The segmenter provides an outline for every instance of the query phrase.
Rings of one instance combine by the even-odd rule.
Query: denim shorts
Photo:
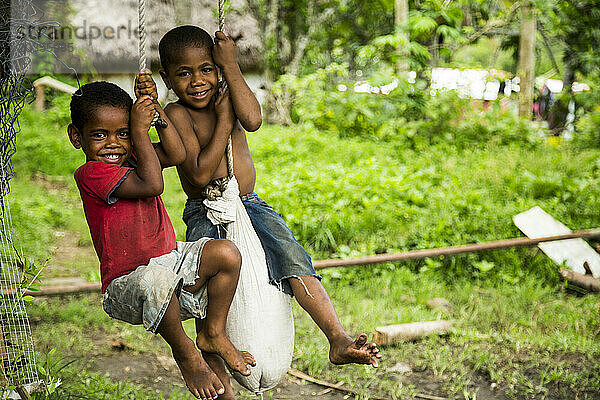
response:
[[[205,318],[208,301],[208,296],[205,284],[198,292],[193,294],[185,290],[186,286],[193,285],[198,277],[201,255],[204,245],[211,238],[202,238],[194,242],[177,242],[177,248],[169,253],[149,260],[148,265],[140,266],[130,273],[114,279],[108,286],[104,295],[103,308],[110,317],[136,325],[143,324],[146,329],[155,333],[174,292],[179,299],[181,320],[192,318]]]
[[[287,294],[293,295],[288,278],[307,276],[317,277],[320,281],[321,276],[316,274],[310,257],[303,247],[299,244],[279,214],[255,193],[240,196],[242,201],[263,248],[265,253],[270,283],[274,285]],[[220,225],[213,225],[207,216],[207,211],[202,199],[187,199],[183,215],[183,219],[187,226],[186,240],[192,241],[202,237],[225,238],[226,232],[226,226]]]

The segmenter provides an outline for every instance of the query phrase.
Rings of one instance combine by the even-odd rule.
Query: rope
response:
[[[138,18],[139,40],[139,70],[140,72],[147,67],[146,46],[146,33],[145,29],[146,17],[146,0],[138,0]],[[157,126],[165,129],[168,125],[166,121],[161,118],[159,113],[155,112],[152,122],[152,126]]]
[[[233,155],[232,148],[232,142],[231,135],[229,135],[226,149],[227,161],[227,170],[229,178],[233,177],[234,173]],[[224,0],[218,0],[218,20],[219,29],[222,33],[224,29],[225,20],[224,11]],[[219,72],[219,86],[224,88],[226,83],[222,76]]]
[[[224,13],[224,0],[219,0],[219,4],[218,5],[219,9],[218,10],[219,26],[219,30],[223,32],[225,20]]]
[[[147,64],[146,53],[146,39],[145,24],[146,18],[145,14],[146,2],[145,0],[139,0],[138,5],[138,17],[139,39],[139,70],[141,71],[146,68]]]

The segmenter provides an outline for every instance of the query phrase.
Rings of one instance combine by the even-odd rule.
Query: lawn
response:
[[[590,295],[579,297],[566,292],[558,275],[558,267],[537,250],[522,248],[392,264],[323,270],[323,282],[348,332],[373,332],[376,326],[447,318],[455,322],[452,334],[383,348],[384,358],[379,369],[356,366],[338,367],[328,364],[326,340],[302,310],[295,306],[296,342],[293,367],[329,382],[343,381],[359,393],[358,398],[408,399],[425,392],[448,398],[483,399],[600,399],[600,381],[597,297]],[[256,191],[283,215],[298,239],[316,259],[354,256],[462,244],[520,236],[510,217],[537,205],[574,230],[600,226],[598,212],[600,167],[598,150],[580,150],[568,145],[551,146],[542,138],[527,146],[491,141],[461,148],[444,143],[429,147],[407,148],[399,141],[377,141],[346,139],[301,125],[289,127],[265,126],[248,137],[258,173]],[[13,220],[25,254],[41,263],[49,257],[43,278],[78,275],[94,281],[99,279],[83,214],[71,175],[84,157],[68,144],[64,130],[67,121],[59,99],[57,106],[44,115],[25,110],[15,163],[16,175],[11,182]],[[99,295],[41,299],[28,304],[36,349],[53,376],[64,381],[52,398],[158,399],[155,390],[94,371],[97,360],[113,353],[107,342],[116,338],[126,344],[125,352],[131,360],[149,355],[168,356],[168,348],[157,338],[139,328],[110,320],[101,311]],[[185,199],[174,170],[166,171],[166,188],[163,198],[180,240],[186,229],[180,218]],[[453,305],[449,312],[430,310],[425,303],[433,297],[444,297]],[[159,390],[166,398],[185,398],[185,388]],[[65,242],[74,248],[70,256],[57,256]],[[412,372],[399,372],[398,363],[406,363]],[[192,323],[185,326],[192,333]]]

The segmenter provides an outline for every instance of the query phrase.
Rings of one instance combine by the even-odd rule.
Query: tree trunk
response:
[[[521,6],[521,16],[520,41],[519,50],[518,73],[520,80],[519,105],[519,117],[530,118],[532,113],[534,78],[535,56],[535,39],[536,29],[535,10],[532,0],[523,0]]]
[[[274,62],[271,58],[276,56],[279,45],[278,31],[279,13],[279,0],[271,0],[267,12],[267,20],[265,30],[265,45],[269,60],[267,60],[265,73],[268,81],[273,82],[278,73],[275,70]]]
[[[279,73],[276,69],[280,66],[281,56],[279,52],[280,44],[280,39],[278,30],[279,16],[279,0],[270,0],[267,6],[265,29],[264,35],[265,39],[264,45],[266,54],[265,67],[266,88],[269,94],[266,99],[265,110],[265,119],[267,123],[281,124],[285,124],[289,123],[289,111],[282,106],[281,99],[272,93],[271,88]]]
[[[431,51],[431,66],[432,68],[436,68],[439,64],[439,36],[436,32],[433,36],[432,40]]]
[[[402,48],[409,40],[408,34],[405,27],[408,21],[408,13],[409,9],[408,4],[408,0],[395,0],[395,21],[396,29],[400,29],[399,26],[401,26],[404,31],[402,37],[406,40],[403,40],[404,43],[399,44],[397,50],[398,56],[398,60],[396,64],[396,70],[397,74],[400,74],[409,71],[409,66],[405,49]]]

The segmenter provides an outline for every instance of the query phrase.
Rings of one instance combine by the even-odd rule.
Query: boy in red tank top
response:
[[[234,347],[225,334],[225,325],[228,311],[236,289],[241,261],[239,252],[231,241],[203,238],[195,242],[176,242],[173,228],[160,196],[163,190],[162,168],[179,164],[185,159],[185,148],[161,106],[155,100],[156,88],[148,70],[136,77],[136,94],[138,98],[134,104],[127,93],[115,85],[107,82],[95,82],[82,86],[73,96],[71,102],[71,123],[68,127],[69,138],[75,148],[82,149],[86,156],[86,163],[74,171],[95,249],[100,261],[104,309],[111,317],[135,324],[144,324],[146,329],[161,335],[171,347],[174,358],[191,393],[197,398],[215,399],[225,391],[223,385],[205,361],[196,346],[204,352],[218,354],[235,370],[249,376],[248,364],[254,365],[253,356]],[[205,328],[198,334],[195,344],[184,332],[181,321],[188,318],[200,319]],[[168,123],[166,128],[157,128],[161,142],[152,144],[148,133],[155,111]]]

